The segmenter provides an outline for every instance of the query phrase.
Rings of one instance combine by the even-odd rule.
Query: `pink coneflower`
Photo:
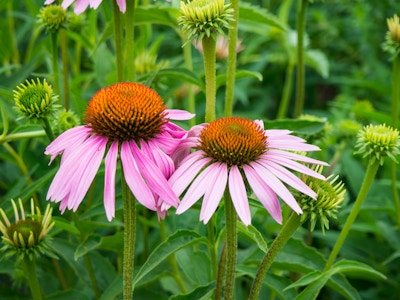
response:
[[[285,184],[315,199],[316,193],[288,169],[318,178],[325,179],[322,175],[298,162],[322,165],[327,164],[290,151],[299,151],[304,152],[320,150],[315,146],[306,144],[304,139],[291,135],[289,130],[264,130],[263,121],[253,121],[237,117],[229,117],[216,120],[204,126],[197,139],[192,137],[186,142],[186,146],[191,144],[197,151],[190,153],[184,160],[169,180],[173,189],[179,196],[187,189],[177,210],[177,214],[181,214],[188,209],[203,196],[203,200],[200,215],[200,220],[207,223],[217,208],[226,188],[227,187],[237,213],[242,222],[246,225],[251,224],[251,219],[246,186],[250,187],[258,199],[270,214],[278,223],[282,223],[282,214],[277,195],[298,214],[302,213],[301,208]]]
[[[162,203],[176,207],[179,200],[167,182],[174,170],[174,163],[170,156],[187,133],[182,129],[169,121],[169,119],[182,120],[190,118],[194,116],[184,111],[166,109],[160,96],[153,90],[141,84],[125,82],[115,84],[100,90],[95,94],[89,103],[85,116],[86,125],[73,128],[63,133],[46,148],[45,154],[51,155],[51,163],[57,155],[62,154],[60,167],[48,191],[47,199],[56,202],[61,202],[60,209],[63,213],[66,208],[76,211],[88,190],[98,170],[106,152],[105,164],[104,204],[108,220],[112,219],[115,214],[115,183],[117,159],[119,153],[125,179],[127,184],[138,201],[147,208],[158,212],[161,218],[165,212],[161,208]]]
[[[85,11],[88,6],[96,10],[103,0],[76,0],[76,4],[74,9],[74,13],[78,15]],[[119,7],[120,11],[124,13],[126,10],[126,0],[116,0],[117,3]],[[72,5],[73,1],[75,0],[63,0],[62,5],[63,8],[65,9]],[[44,4],[46,5],[51,4],[56,0],[46,0]]]

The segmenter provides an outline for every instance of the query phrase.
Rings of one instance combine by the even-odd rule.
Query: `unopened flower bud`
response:
[[[67,15],[66,10],[61,7],[62,6],[54,5],[49,5],[51,6],[46,6],[41,9],[40,11],[38,23],[45,28],[47,32],[53,33],[57,32],[60,28],[65,27],[66,19],[67,21]]]

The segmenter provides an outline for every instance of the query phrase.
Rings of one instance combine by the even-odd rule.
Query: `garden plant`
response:
[[[395,0],[322,1],[318,0],[75,0],[2,0],[0,8],[0,299],[168,299],[172,300],[215,299],[400,299],[400,141],[399,130],[400,74],[400,7]]]

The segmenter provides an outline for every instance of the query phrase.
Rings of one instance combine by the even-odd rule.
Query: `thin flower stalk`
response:
[[[115,53],[116,58],[117,78],[117,82],[122,82],[124,79],[124,72],[123,51],[123,33],[121,21],[121,15],[117,4],[114,0],[113,3],[113,7],[114,27],[114,31]]]
[[[126,70],[127,74],[126,78],[128,81],[135,82],[135,72],[134,41],[134,19],[135,5],[135,1],[127,1],[126,7],[125,22],[125,64],[128,66]]]
[[[210,122],[216,119],[216,114],[216,61],[216,42],[213,37],[204,37],[202,40],[204,63],[205,76],[206,94],[205,122]]]

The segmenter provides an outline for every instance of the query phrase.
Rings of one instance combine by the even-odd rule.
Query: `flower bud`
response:
[[[67,19],[67,15],[66,10],[64,10],[61,6],[55,5],[49,5],[51,6],[46,6],[41,9],[40,11],[38,23],[43,27],[45,28],[47,32],[53,33],[57,32],[60,28],[65,27],[65,24]]]

